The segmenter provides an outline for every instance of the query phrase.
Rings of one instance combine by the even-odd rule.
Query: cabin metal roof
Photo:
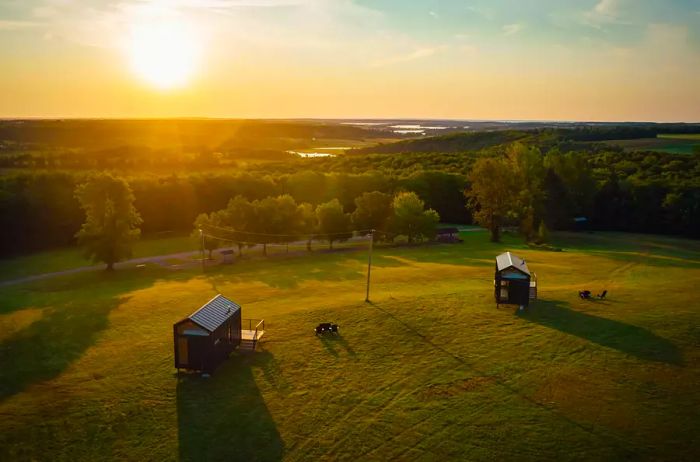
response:
[[[528,275],[531,274],[529,270],[525,261],[518,256],[514,255],[510,252],[506,252],[501,254],[496,257],[497,269],[499,272],[512,267]]]
[[[204,305],[187,318],[208,331],[213,332],[234,314],[242,308],[239,305],[220,294],[219,294]]]

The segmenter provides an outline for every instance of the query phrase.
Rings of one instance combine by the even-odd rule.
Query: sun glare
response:
[[[133,71],[143,80],[161,89],[171,89],[184,86],[194,73],[199,49],[199,43],[192,30],[186,23],[171,19],[139,24],[132,27],[128,53]]]

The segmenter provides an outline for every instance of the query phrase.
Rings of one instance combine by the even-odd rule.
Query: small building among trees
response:
[[[457,243],[463,241],[459,237],[459,229],[455,227],[446,227],[444,228],[438,228],[436,231],[436,240],[440,242],[449,243]]]
[[[496,265],[494,282],[495,292],[495,297],[497,305],[504,304],[513,304],[525,307],[529,306],[529,301],[537,299],[537,279],[535,274],[531,273],[525,261],[509,252],[506,252],[496,257]]]

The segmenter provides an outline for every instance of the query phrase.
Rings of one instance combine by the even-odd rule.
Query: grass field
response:
[[[60,271],[76,267],[92,265],[93,263],[85,258],[81,249],[77,247],[70,247],[55,250],[40,252],[30,255],[6,259],[0,259],[0,281],[50,272]],[[146,236],[135,243],[133,251],[133,258],[137,258],[197,250],[197,242],[188,236],[174,235],[166,236]]]
[[[647,138],[605,141],[601,143],[617,145],[632,151],[655,151],[673,154],[693,154],[694,147],[700,145],[700,135],[688,134],[690,135],[660,135],[656,138]]]
[[[700,133],[695,133],[693,134],[661,134],[657,135],[658,138],[669,139],[684,139],[695,140],[700,141]]]
[[[371,305],[363,302],[366,254],[345,252],[284,259],[257,260],[214,268],[204,276],[194,270],[174,271],[159,267],[79,274],[0,289],[0,460],[446,460],[696,460],[700,451],[700,307],[696,288],[700,282],[700,242],[620,234],[562,234],[555,237],[564,252],[529,251],[516,237],[506,236],[504,244],[489,244],[486,233],[466,232],[464,244],[376,249]],[[174,374],[171,325],[220,292],[242,304],[244,318],[265,318],[267,330],[259,352],[249,356],[233,356],[208,379]],[[506,248],[518,252],[538,275],[540,299],[525,313],[516,314],[512,308],[495,309],[492,292],[493,256]],[[341,336],[319,340],[311,331],[321,321],[338,322]],[[608,301],[580,301],[577,289],[609,290]]]

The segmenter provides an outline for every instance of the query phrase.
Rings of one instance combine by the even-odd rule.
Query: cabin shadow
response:
[[[177,381],[177,402],[179,457],[180,461],[221,460],[276,461],[283,459],[284,444],[257,385],[253,372],[255,368],[263,368],[274,359],[269,352],[259,351],[250,355],[233,355],[208,378],[203,378],[198,374],[179,374]]]
[[[546,300],[539,300],[524,312],[518,312],[518,316],[526,320],[570,334],[592,342],[633,356],[643,360],[659,362],[675,365],[683,365],[683,359],[680,351],[673,343],[644,328],[574,310],[566,302]]]

